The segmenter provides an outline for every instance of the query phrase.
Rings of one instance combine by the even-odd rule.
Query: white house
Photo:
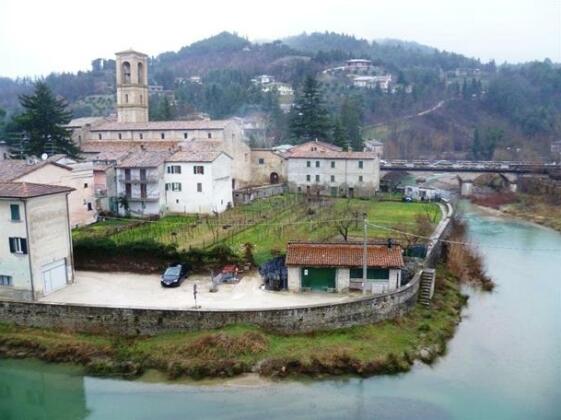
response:
[[[392,80],[392,76],[389,74],[384,75],[372,76],[355,76],[353,79],[353,85],[356,87],[373,89],[378,86],[382,91],[387,92],[389,91]]]
[[[72,189],[68,187],[20,182],[0,183],[0,296],[20,300],[35,300],[65,286],[73,281],[73,261],[69,215],[68,196]]]
[[[372,61],[367,59],[351,59],[346,61],[346,64],[347,68],[352,69],[366,69],[372,66]]]
[[[231,174],[232,158],[224,152],[216,150],[209,150],[205,151],[178,151],[165,160],[165,193],[166,213],[221,213],[233,204]]]
[[[304,192],[309,194],[351,197],[359,196],[364,197],[372,196],[379,190],[380,170],[380,163],[378,155],[373,152],[357,152],[345,151],[334,145],[316,141],[312,141],[292,148],[285,154],[287,165],[286,173],[289,191],[294,192]]]
[[[363,287],[363,262],[364,249],[362,243],[328,243],[292,242],[287,245],[287,253],[285,262],[288,268],[288,289],[296,292],[304,290],[327,291],[345,291],[351,289],[363,289],[376,293],[382,293],[395,290],[401,286],[401,271],[404,265],[401,247],[367,244],[367,280]]]

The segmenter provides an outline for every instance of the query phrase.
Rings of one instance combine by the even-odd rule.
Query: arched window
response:
[[[137,66],[138,76],[138,84],[144,84],[144,75],[143,64],[139,62]]]
[[[131,67],[129,62],[125,61],[122,65],[122,82],[128,84],[132,83],[131,82]]]

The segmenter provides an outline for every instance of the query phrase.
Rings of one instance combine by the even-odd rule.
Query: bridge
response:
[[[449,178],[458,182],[462,196],[468,196],[472,194],[474,180],[485,174],[496,174],[500,176],[511,191],[516,191],[517,185],[518,177],[525,174],[550,175],[554,173],[558,173],[561,169],[560,164],[548,163],[544,164],[529,162],[497,161],[452,161],[442,160],[438,161],[416,160],[411,161],[401,160],[382,160],[380,168],[380,176],[382,180],[388,174],[392,172],[407,172],[415,175],[420,178],[433,176],[436,174],[450,174]]]

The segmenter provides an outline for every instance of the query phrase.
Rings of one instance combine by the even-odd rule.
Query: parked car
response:
[[[186,278],[189,270],[189,266],[184,263],[176,263],[169,265],[161,277],[161,285],[164,287],[176,287],[180,285],[182,281]]]

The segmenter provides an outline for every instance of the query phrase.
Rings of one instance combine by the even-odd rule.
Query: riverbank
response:
[[[533,195],[522,193],[511,194],[509,199],[505,201],[490,199],[483,199],[476,197],[471,201],[478,206],[493,211],[495,215],[501,215],[513,217],[551,228],[561,233],[561,206],[550,203],[545,196],[539,195]]]
[[[0,323],[0,356],[16,358],[34,357],[49,362],[69,362],[83,365],[90,375],[135,377],[150,369],[156,369],[171,378],[186,377],[196,378],[215,377],[230,377],[249,372],[254,372],[266,377],[284,377],[296,375],[317,376],[351,374],[366,376],[407,371],[417,359],[429,364],[446,351],[446,343],[454,334],[456,326],[461,321],[461,310],[468,300],[461,294],[459,280],[441,266],[438,271],[434,298],[430,309],[417,304],[414,310],[401,318],[370,325],[317,333],[289,335],[274,334],[252,326],[238,325],[217,330],[188,333],[172,333],[149,337],[126,338],[117,336],[68,333],[63,331],[16,327]]]

